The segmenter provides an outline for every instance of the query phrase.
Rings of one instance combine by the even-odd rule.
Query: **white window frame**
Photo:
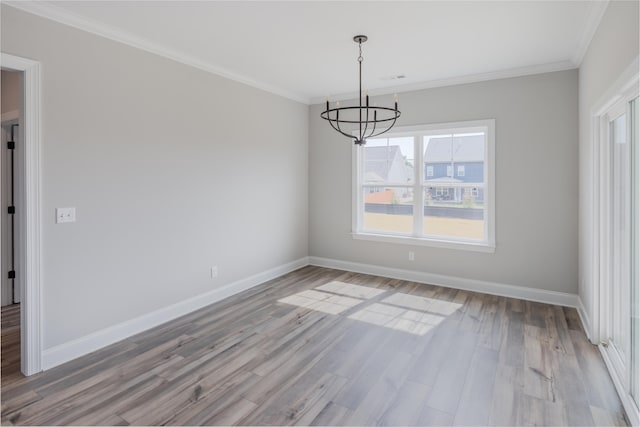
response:
[[[449,165],[446,165],[446,176],[449,177],[453,178],[454,175],[453,166]]]
[[[414,209],[413,233],[405,234],[368,230],[364,229],[364,158],[362,146],[354,144],[352,150],[352,234],[353,239],[425,246],[495,253],[495,119],[479,120],[422,125],[395,128],[384,136],[385,138],[414,137],[414,178],[412,184],[402,183],[385,183],[385,187],[414,187],[414,206],[424,206],[424,189],[428,187],[424,174],[424,154],[423,141],[425,136],[450,133],[485,132],[484,193],[484,240],[479,240],[423,234],[423,214],[420,209]]]
[[[430,165],[431,166],[427,166],[426,176],[429,177],[433,177],[434,175],[434,166]]]
[[[464,177],[465,175],[465,165],[457,165],[457,176]]]

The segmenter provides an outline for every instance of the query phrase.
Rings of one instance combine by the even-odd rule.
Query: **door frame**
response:
[[[619,378],[614,363],[606,349],[609,327],[607,314],[609,277],[611,272],[610,257],[610,191],[610,150],[608,114],[617,104],[629,101],[640,94],[640,76],[638,72],[640,57],[636,57],[591,111],[592,162],[591,191],[592,196],[591,249],[591,292],[592,301],[589,337],[592,343],[598,346],[632,425],[637,425],[640,418],[638,409],[629,394],[629,378]]]
[[[615,306],[612,300],[612,294],[615,284],[615,277],[614,273],[624,266],[622,259],[616,259],[613,243],[616,235],[613,227],[615,214],[612,210],[615,198],[614,177],[615,168],[613,163],[615,143],[612,139],[612,132],[611,125],[616,118],[623,115],[627,118],[624,133],[631,148],[633,143],[631,139],[630,101],[638,96],[638,89],[634,87],[602,116],[601,128],[605,137],[601,140],[602,158],[606,164],[603,168],[600,178],[603,185],[601,195],[602,206],[601,221],[601,289],[601,299],[603,318],[600,340],[603,344],[603,351],[607,352],[609,360],[625,389],[630,387],[630,375],[631,329],[631,321],[625,327],[622,345],[625,350],[624,354],[618,352],[617,346],[612,346],[610,341],[613,335],[614,325],[611,318],[617,314],[610,311]],[[631,264],[628,271],[629,289],[622,289],[623,295],[619,298],[630,302],[631,280]],[[626,321],[631,317],[631,309],[630,305],[621,309],[622,318]],[[633,186],[633,169],[629,169],[630,175],[624,178]],[[630,147],[628,160],[631,165],[631,151]],[[631,240],[629,247],[629,257],[633,256],[631,252]],[[633,199],[631,199],[629,208],[631,209]]]
[[[23,207],[16,212],[18,220],[16,247],[18,261],[17,274],[21,297],[21,370],[24,375],[32,375],[42,370],[42,286],[41,259],[41,102],[40,62],[35,61],[1,52],[0,65],[3,69],[23,72],[23,82],[22,95],[23,103],[20,114],[21,131],[19,135],[24,148],[22,186],[18,192],[18,205]]]
[[[600,344],[606,336],[606,327],[603,310],[604,298],[602,284],[607,272],[602,270],[601,265],[604,256],[608,256],[607,248],[603,248],[601,243],[605,241],[605,234],[608,217],[608,200],[605,192],[608,182],[605,176],[608,172],[609,166],[607,125],[605,116],[612,107],[623,99],[640,84],[640,77],[637,72],[640,63],[640,59],[638,56],[627,68],[591,111],[592,165],[592,170],[590,186],[592,198],[591,210],[592,214],[590,227],[591,233],[591,251],[590,255],[592,284],[591,289],[592,304],[590,308],[590,330],[588,334],[592,344]]]

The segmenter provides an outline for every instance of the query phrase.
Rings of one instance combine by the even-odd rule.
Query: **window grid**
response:
[[[389,135],[389,139],[404,136],[413,136],[414,145],[414,171],[413,184],[391,182],[379,183],[374,187],[392,189],[402,187],[413,188],[413,232],[407,233],[364,228],[364,214],[365,208],[364,197],[365,189],[373,187],[371,184],[364,184],[362,179],[364,168],[364,147],[354,147],[358,170],[354,175],[356,196],[354,200],[356,204],[354,212],[354,236],[361,234],[368,234],[385,236],[411,237],[417,240],[424,241],[434,240],[440,243],[450,242],[456,245],[466,245],[494,247],[493,226],[493,204],[491,190],[485,186],[493,187],[493,183],[489,181],[493,166],[493,120],[472,123],[467,126],[464,122],[453,128],[444,127],[426,131],[419,130]],[[459,185],[458,191],[461,196],[470,195],[475,198],[479,196],[479,188],[483,189],[484,196],[483,217],[483,237],[479,239],[464,237],[433,234],[429,234],[424,229],[425,217],[424,210],[426,195],[435,184],[425,181],[434,176],[432,165],[425,168],[425,137],[446,134],[456,135],[474,132],[480,131],[484,133],[484,175],[482,183],[474,183],[472,187],[468,185]],[[450,188],[436,185],[436,193],[449,196]],[[459,176],[464,176],[466,171],[464,165],[456,165],[455,170]],[[448,164],[447,171],[449,177],[453,178],[454,167]]]

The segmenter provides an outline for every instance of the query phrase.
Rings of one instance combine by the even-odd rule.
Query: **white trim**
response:
[[[603,115],[610,107],[618,102],[633,86],[638,84],[638,71],[640,68],[640,56],[636,56],[615,81],[603,94],[591,109],[591,116],[593,117]]]
[[[369,96],[378,96],[396,94],[441,87],[451,86],[495,80],[561,71],[576,69],[576,65],[570,60],[557,62],[523,67],[461,76],[414,83],[390,87],[369,90]],[[348,92],[350,93],[334,94],[331,95],[331,101],[341,101],[358,99],[358,92]],[[310,99],[310,104],[322,104],[326,102],[326,97],[315,97]]]
[[[610,227],[610,208],[611,202],[610,179],[611,167],[608,112],[616,110],[616,104],[629,101],[640,93],[640,76],[638,72],[640,65],[640,57],[636,57],[620,76],[603,94],[590,110],[591,128],[589,143],[592,157],[589,175],[588,190],[593,196],[589,209],[593,215],[590,227],[590,250],[591,280],[588,284],[593,299],[590,313],[586,313],[585,317],[591,321],[590,330],[592,331],[590,338],[592,343],[608,342],[609,338],[608,310],[610,305],[608,287],[610,283],[611,268]],[[628,385],[629,378],[621,378],[615,364],[621,365],[611,358],[616,354],[614,347],[606,348],[599,344],[600,351],[624,407],[627,416],[633,425],[638,425],[639,419],[638,409],[630,395]],[[625,377],[631,375],[627,370],[623,369]]]
[[[19,206],[23,207],[18,213],[17,247],[19,264],[18,272],[21,300],[21,371],[26,375],[31,375],[41,371],[42,341],[42,311],[41,254],[41,197],[40,193],[41,183],[40,171],[41,135],[41,102],[40,63],[27,59],[3,53],[0,57],[0,67],[23,72],[24,90],[24,101],[21,138],[24,143],[24,191],[19,192]]]
[[[270,269],[205,293],[110,327],[97,331],[85,336],[63,344],[44,350],[43,355],[43,368],[46,370],[94,351],[187,314],[278,277],[308,265],[308,258],[304,257],[299,259]]]
[[[386,267],[375,265],[310,256],[308,261],[312,265],[354,272],[441,286],[451,288],[538,302],[576,308],[578,305],[578,295],[560,292],[478,280],[409,270]]]
[[[598,347],[611,377],[618,395],[623,405],[628,420],[632,426],[636,426],[640,425],[640,412],[629,392],[625,390],[623,383],[616,373],[616,370],[607,350],[601,343]]]
[[[205,61],[135,35],[118,28],[72,13],[57,6],[34,1],[9,1],[4,4],[29,13],[49,19],[68,26],[146,51],[204,71],[212,73],[237,82],[304,104],[309,104],[309,99],[298,95],[282,88],[266,84]]]
[[[601,270],[602,233],[601,224],[606,210],[602,205],[604,195],[602,191],[604,184],[605,169],[608,167],[607,160],[603,158],[606,154],[601,142],[606,139],[606,127],[602,126],[603,117],[607,110],[621,100],[624,94],[637,85],[639,80],[638,71],[640,67],[640,56],[637,56],[624,70],[619,77],[603,94],[590,110],[591,124],[591,129],[589,141],[591,154],[591,169],[588,175],[587,189],[593,196],[589,207],[591,214],[589,251],[590,255],[590,283],[587,283],[588,290],[591,294],[592,302],[588,316],[591,322],[590,337],[592,343],[598,343],[605,338],[603,312],[603,290],[601,284],[607,272]]]
[[[0,120],[3,122],[15,120],[19,119],[19,110],[12,110],[14,111],[9,111],[1,114],[1,118]]]
[[[588,312],[585,307],[581,298],[578,295],[578,304],[576,308],[584,330],[587,337],[593,344],[597,345],[599,343],[591,341],[591,321],[590,323]]]
[[[411,244],[415,245],[486,252],[495,252],[495,124],[495,119],[479,119],[467,121],[436,123],[398,127],[385,134],[385,138],[414,137],[414,165],[424,165],[424,148],[423,140],[425,136],[464,132],[481,132],[485,135],[483,176],[484,200],[484,233],[486,238],[482,241],[444,236],[427,235],[423,229],[423,212],[416,206],[424,206],[423,193],[425,189],[424,168],[414,167],[414,183],[374,183],[368,184],[363,182],[364,164],[363,145],[352,144],[352,235],[353,239],[369,240],[392,243]],[[369,230],[364,228],[364,193],[363,188],[368,186],[401,187],[414,188],[413,212],[414,211],[412,233],[383,232],[378,230]],[[462,182],[454,186],[466,187],[470,184]],[[353,134],[358,133],[354,129]]]
[[[578,44],[578,46],[572,58],[573,64],[577,67],[581,66],[582,62],[590,44],[597,30],[609,4],[609,0],[604,0],[600,1],[594,1],[590,2],[590,7],[588,19]]]

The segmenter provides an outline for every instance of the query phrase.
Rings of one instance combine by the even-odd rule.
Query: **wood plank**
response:
[[[518,397],[517,411],[518,417],[516,424],[521,425],[556,426],[564,426],[568,425],[568,420],[565,407],[559,402],[554,402],[537,398],[526,394],[520,394]]]
[[[426,385],[408,380],[402,386],[389,406],[378,420],[377,425],[393,425],[402,426],[417,425],[420,416],[428,396],[432,388]]]
[[[627,425],[624,419],[621,414],[612,412],[602,408],[594,406],[590,406],[591,414],[593,418],[595,425],[600,426],[625,426]]]
[[[405,353],[397,353],[387,366],[383,374],[370,389],[356,410],[351,412],[344,423],[347,425],[375,425],[393,401],[394,397],[398,392],[410,374],[412,363],[416,357]]]
[[[416,425],[421,426],[451,426],[453,423],[454,416],[445,412],[435,409],[425,405],[421,412]]]
[[[351,416],[352,412],[351,410],[332,401],[329,401],[309,424],[312,426],[338,426],[345,425],[345,420]]]
[[[427,401],[427,405],[432,408],[451,414],[455,414],[460,400],[467,377],[478,340],[478,335],[473,332],[458,332],[454,340],[449,337],[449,344],[446,349],[447,357],[440,369],[436,379],[431,387],[438,392],[431,393]]]
[[[522,367],[516,367],[504,364],[498,364],[496,371],[495,381],[491,401],[491,406],[488,425],[497,426],[515,426],[518,422],[518,405],[520,397],[524,392],[524,373]]]
[[[490,349],[479,346],[474,355],[467,376],[461,398],[456,411],[453,425],[469,425],[484,426],[488,424],[490,415],[495,381],[498,364],[498,352]]]
[[[164,425],[206,425],[216,418],[223,419],[227,417],[226,413],[232,408],[233,410],[235,402],[247,400],[242,398],[242,394],[255,385],[260,378],[256,375],[250,372],[242,372],[234,376],[211,392],[200,396],[190,404],[177,408],[176,412],[172,414],[161,423]],[[248,405],[242,404],[239,408],[255,408],[256,404]]]
[[[609,374],[604,366],[604,362],[599,352],[598,348],[590,343],[582,332],[575,330],[570,330],[569,332],[573,344],[576,350],[576,358],[586,390],[587,396],[591,405],[595,407],[604,409],[616,414],[623,414],[622,404],[618,397],[617,392]]]
[[[256,419],[251,419],[251,424],[255,420],[257,425],[307,425],[314,420],[326,405],[339,391],[343,387],[347,380],[343,378],[330,373],[325,373],[321,378],[312,385],[300,384],[291,388],[277,399],[273,401],[267,406],[263,408],[261,416]]]
[[[14,371],[19,364],[19,308],[2,309],[2,355],[1,419],[2,425],[153,425],[160,424],[183,425],[454,425],[575,425],[624,424],[623,409],[597,348],[586,340],[575,310],[400,280],[308,266],[195,312],[28,379]],[[316,289],[335,280],[385,292],[363,292],[354,305],[335,315],[278,301],[308,290],[342,296],[336,287]],[[384,310],[385,298],[403,293],[415,319],[426,319],[437,314],[443,320],[428,331],[394,329],[394,323],[370,324],[371,318],[350,315],[366,308]]]
[[[543,330],[538,327],[527,324],[524,326],[525,336],[524,342],[525,352],[524,381],[524,393],[530,396],[545,400],[552,402],[556,401],[554,378],[554,374],[552,368],[552,356],[551,351],[545,343],[543,337]]]

